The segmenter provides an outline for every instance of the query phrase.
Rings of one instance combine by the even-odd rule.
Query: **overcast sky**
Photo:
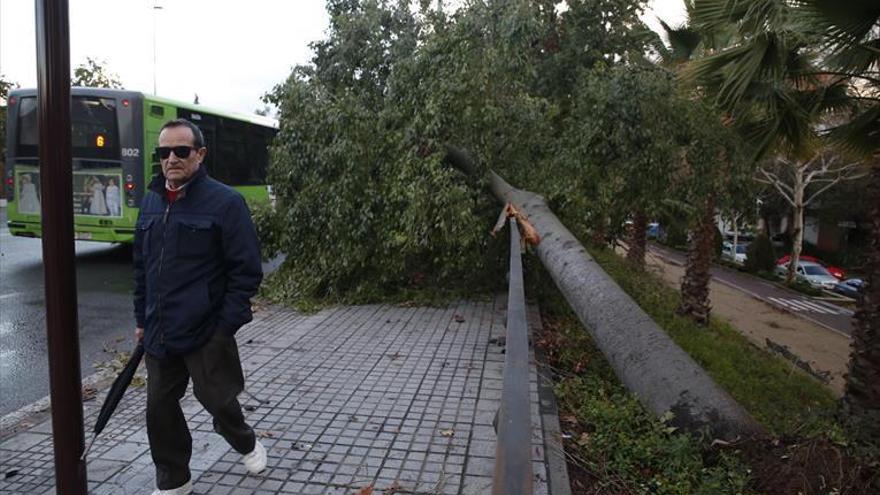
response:
[[[197,93],[201,104],[221,109],[250,113],[261,107],[260,97],[285,79],[293,66],[308,62],[312,55],[308,43],[322,38],[329,22],[324,8],[325,0],[70,0],[71,66],[75,67],[90,57],[106,62],[106,67],[119,76],[125,88],[153,93],[154,75],[153,50],[154,18],[157,60],[155,74],[157,95],[191,102]],[[34,0],[0,0],[0,74],[23,87],[34,87],[36,83],[36,54]],[[675,24],[681,22],[683,8],[681,0],[652,0],[653,11],[646,13],[644,20],[656,28],[656,16]],[[161,10],[154,10],[154,4],[161,6]]]

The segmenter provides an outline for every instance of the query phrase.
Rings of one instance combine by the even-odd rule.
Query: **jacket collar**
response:
[[[203,163],[199,167],[191,179],[186,183],[185,187],[180,190],[179,195],[180,198],[185,197],[187,193],[207,176],[207,170]],[[166,189],[166,179],[161,172],[153,178],[148,187],[148,189],[158,194],[164,198]]]

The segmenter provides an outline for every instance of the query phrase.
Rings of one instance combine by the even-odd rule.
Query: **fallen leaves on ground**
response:
[[[403,488],[398,481],[394,481],[393,483],[386,488],[385,487],[384,494],[386,495],[390,495],[398,493],[403,491]]]
[[[97,393],[97,389],[92,386],[86,385],[82,387],[82,398],[83,402],[89,401],[94,399]]]

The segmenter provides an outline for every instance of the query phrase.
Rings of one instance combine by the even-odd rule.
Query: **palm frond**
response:
[[[804,12],[813,25],[820,27],[829,36],[835,41],[845,44],[855,44],[877,36],[876,30],[880,21],[880,3],[875,0],[848,0],[844,2],[837,0],[799,0]]]
[[[845,2],[830,0],[800,0],[801,15],[806,25],[822,35],[826,44],[834,53],[828,60],[832,68],[860,72],[865,71],[880,64],[880,3],[876,0],[849,0]]]
[[[694,53],[697,49],[701,41],[701,36],[696,30],[685,25],[674,28],[661,19],[658,19],[666,35],[669,45],[669,53],[671,60],[668,62],[677,63],[684,62],[691,59]]]
[[[880,105],[876,104],[867,108],[848,122],[840,126],[833,128],[829,134],[831,141],[843,149],[856,155],[865,156],[870,156],[880,152]]]
[[[834,53],[828,59],[828,66],[833,69],[852,72],[855,74],[865,73],[871,70],[880,70],[880,38],[855,45],[838,46]]]
[[[749,1],[737,0],[694,0],[691,19],[697,29],[712,31],[717,31],[732,25],[736,26],[741,35],[752,35],[770,30],[777,30],[786,22],[790,9],[789,3],[784,0],[753,0]]]
[[[788,54],[783,42],[773,33],[763,33],[747,41],[716,54],[695,61],[684,71],[682,76],[685,81],[707,86],[716,96],[718,105],[725,109],[730,109],[739,104],[748,89],[749,85],[759,80],[780,80],[785,76],[784,69]],[[721,81],[717,86],[713,86],[713,82]]]

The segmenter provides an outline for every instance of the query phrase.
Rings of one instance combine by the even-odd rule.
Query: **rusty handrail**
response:
[[[531,425],[529,393],[529,348],[520,242],[520,236],[515,216],[508,219],[510,227],[510,260],[507,314],[505,358],[501,404],[497,417],[496,431],[497,435],[496,451],[492,493],[496,495],[531,495],[533,491],[533,475],[531,453]]]

